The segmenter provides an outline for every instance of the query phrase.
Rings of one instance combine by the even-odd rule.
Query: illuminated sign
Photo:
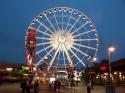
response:
[[[102,71],[106,70],[107,69],[106,66],[101,66],[100,69]]]

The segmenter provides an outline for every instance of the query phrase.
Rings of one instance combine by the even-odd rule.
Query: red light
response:
[[[100,69],[102,71],[106,70],[107,69],[106,66],[101,66]]]

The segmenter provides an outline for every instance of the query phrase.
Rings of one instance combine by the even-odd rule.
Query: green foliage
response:
[[[87,83],[91,80],[91,76],[89,70],[89,68],[87,67],[84,69],[83,70],[81,74],[81,80],[85,81]]]
[[[93,68],[93,72],[96,72],[94,73],[99,74],[100,72],[99,68],[99,64],[98,63],[94,63]]]
[[[29,68],[26,66],[22,66],[21,71],[19,71],[23,74],[25,74],[29,73]]]

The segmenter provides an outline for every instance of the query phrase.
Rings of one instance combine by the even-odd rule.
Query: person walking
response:
[[[30,93],[31,83],[30,79],[28,78],[26,81],[26,93]]]
[[[34,93],[38,93],[39,91],[39,84],[38,80],[35,80],[33,88],[34,88]]]
[[[49,89],[50,91],[52,87],[52,83],[50,82],[49,82]]]
[[[61,82],[59,81],[58,81],[58,88],[59,90],[61,86]]]
[[[90,81],[87,85],[87,93],[91,93],[91,84]]]
[[[54,83],[54,88],[56,92],[57,89],[57,79]]]
[[[61,84],[60,80],[58,80],[57,83],[58,90],[60,93]]]
[[[26,93],[26,88],[27,86],[26,81],[27,80],[23,79],[20,81],[20,85],[21,91],[20,93]]]

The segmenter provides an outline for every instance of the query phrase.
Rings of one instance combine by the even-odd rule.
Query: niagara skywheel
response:
[[[42,12],[33,19],[28,28],[25,40],[25,48],[26,60],[28,65],[38,67],[42,64],[44,63],[47,65],[47,69],[62,67],[67,68],[68,66],[71,67],[76,67],[80,68],[84,66],[86,66],[87,63],[91,61],[92,57],[96,57],[97,55],[99,43],[98,34],[94,25],[92,22],[86,15],[79,11],[75,9],[67,7],[55,7],[57,8],[52,8]]]

